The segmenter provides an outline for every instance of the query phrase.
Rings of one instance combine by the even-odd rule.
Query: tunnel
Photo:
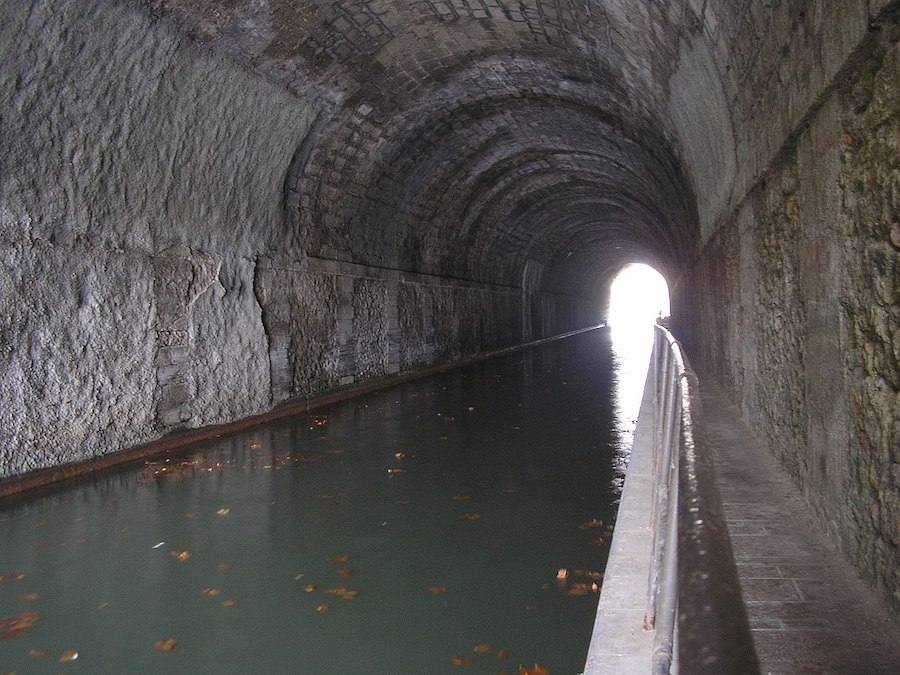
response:
[[[230,423],[306,398],[417,371],[603,323],[615,275],[633,263],[647,264],[664,276],[672,293],[672,327],[702,378],[717,383],[796,485],[817,520],[881,601],[900,612],[900,151],[899,2],[886,0],[346,0],[29,0],[0,7],[0,350],[0,478],[9,480],[126,451],[182,431]]]

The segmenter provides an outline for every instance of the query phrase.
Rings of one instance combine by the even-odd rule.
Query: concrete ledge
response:
[[[654,437],[652,387],[645,385],[624,487],[600,597],[598,609],[585,667],[585,675],[607,675],[644,674],[650,672],[654,633],[643,629],[653,535],[653,531],[649,524],[653,482],[652,471],[652,454]]]

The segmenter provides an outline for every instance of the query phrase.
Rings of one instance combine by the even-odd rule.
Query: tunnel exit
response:
[[[670,316],[670,302],[668,285],[664,277],[656,270],[646,264],[632,264],[623,268],[614,279],[610,287],[609,306],[607,321],[611,331],[612,346],[617,371],[616,403],[617,417],[625,457],[630,450],[643,391],[653,340],[653,326],[657,318]]]

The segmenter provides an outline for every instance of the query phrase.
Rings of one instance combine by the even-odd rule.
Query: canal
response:
[[[520,665],[562,674],[580,673],[586,656],[646,363],[615,353],[609,330],[599,329],[325,407],[302,417],[209,442],[182,455],[62,488],[0,508],[0,672],[268,673],[518,673]]]

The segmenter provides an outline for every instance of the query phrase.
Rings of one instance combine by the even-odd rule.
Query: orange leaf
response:
[[[182,551],[174,551],[174,550],[170,552],[170,556],[174,557],[180,561],[183,562],[189,559],[192,554],[188,550]]]
[[[19,602],[31,602],[35,601],[39,599],[39,595],[36,593],[28,593],[30,594],[18,595],[15,596],[15,600]]]
[[[337,556],[331,556],[326,560],[330,563],[342,563],[347,562],[351,559],[346,555],[339,555]]]
[[[221,603],[222,607],[229,608],[236,606],[238,602],[234,600],[226,600]]]
[[[221,590],[216,588],[207,588],[202,591],[202,595],[206,597],[215,597],[221,594]]]
[[[519,675],[549,675],[550,671],[547,669],[535,664],[533,668],[529,669],[521,665],[519,667]]]
[[[25,578],[25,575],[21,573],[12,573],[10,574],[0,574],[0,583],[3,583],[16,580],[21,580]]]
[[[177,647],[177,641],[173,638],[169,638],[169,639],[157,641],[154,643],[154,647],[160,650],[167,651],[174,651]]]
[[[579,529],[585,530],[603,526],[603,520],[593,519],[579,525]]]
[[[466,513],[463,517],[465,520],[470,521],[476,521],[480,519],[481,518],[480,514],[476,513],[473,513],[469,512],[471,513]]]
[[[505,650],[499,650],[495,655],[497,660],[504,660],[508,658],[509,656],[508,652]]]
[[[9,639],[23,637],[26,633],[40,618],[39,612],[31,611],[12,617],[5,617],[0,620],[0,638],[5,639]]]
[[[51,655],[49,651],[40,649],[31,649],[29,652],[29,656],[36,657],[50,657]]]
[[[318,587],[314,584],[309,584],[305,586],[303,590],[308,593],[316,592],[317,588]]]
[[[221,563],[217,565],[217,569],[224,571],[229,570],[234,566],[230,563]]]
[[[472,658],[468,657],[452,656],[451,661],[452,665],[457,666],[470,666],[474,664]]]
[[[576,583],[571,586],[567,592],[567,595],[574,597],[583,596],[597,589],[597,584]]]
[[[429,592],[436,595],[439,594],[446,593],[447,589],[445,587],[441,586],[432,586],[428,588]]]
[[[467,501],[471,499],[471,495],[455,495],[451,498],[455,501],[460,502]]]
[[[490,645],[486,643],[482,643],[477,645],[472,649],[476,653],[487,653],[491,651]]]
[[[73,661],[78,658],[78,652],[74,650],[67,650],[60,656],[59,661],[61,663],[65,663]]]
[[[338,574],[341,576],[346,577],[351,575],[352,573],[352,569],[350,568],[346,568],[346,567],[338,570]]]
[[[316,610],[319,613],[324,613],[329,612],[330,608],[327,604],[322,604],[317,607]]]
[[[406,455],[402,452],[398,452],[394,454],[395,459],[400,460],[405,459]]]
[[[352,591],[342,587],[337,588],[327,589],[324,593],[335,596],[345,600],[355,600],[358,595],[358,591]]]

